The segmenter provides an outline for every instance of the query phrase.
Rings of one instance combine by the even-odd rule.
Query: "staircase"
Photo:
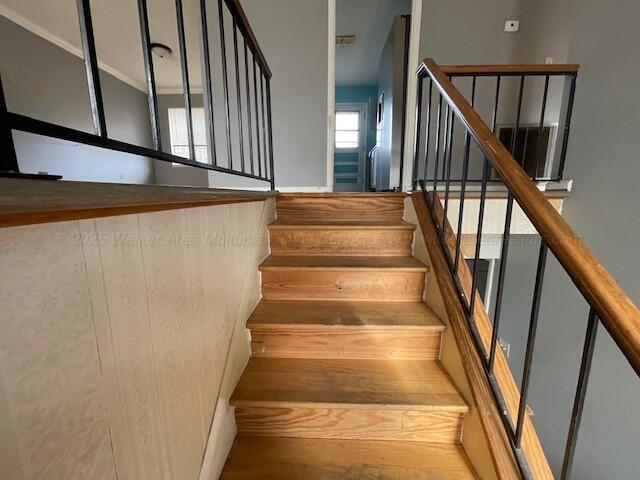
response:
[[[404,195],[393,193],[362,194],[278,195],[276,222],[269,226],[271,254],[261,265],[263,298],[248,321],[252,339],[252,356],[230,402],[235,406],[238,434],[222,475],[222,479],[460,479],[477,478],[460,444],[463,419],[468,407],[439,362],[442,333],[445,326],[422,300],[427,267],[412,256],[412,243],[415,226],[403,221]]]

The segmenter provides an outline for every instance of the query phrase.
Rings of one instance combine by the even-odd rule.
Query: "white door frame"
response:
[[[422,14],[423,0],[412,0],[411,17],[411,27],[408,58],[407,93],[406,101],[407,105],[405,119],[405,152],[404,150],[402,187],[404,191],[410,190],[413,164],[414,138],[415,134],[414,130],[416,110],[412,107],[416,102],[417,79],[415,73],[419,63],[419,45]],[[327,191],[333,191],[335,142],[334,137],[335,115],[335,46],[336,24],[336,0],[328,0],[328,58],[327,107],[327,156],[325,160],[327,168]]]
[[[357,185],[361,192],[365,190],[366,170],[366,159],[367,153],[366,148],[367,136],[369,128],[369,119],[368,115],[369,105],[365,102],[343,102],[335,104],[335,112],[345,111],[348,112],[359,112],[359,149],[353,149],[335,150],[335,142],[334,145],[334,164],[335,162],[335,153],[340,151],[349,152],[357,152],[359,156],[358,178]],[[335,164],[331,169],[335,171]],[[335,191],[336,185],[333,185]]]

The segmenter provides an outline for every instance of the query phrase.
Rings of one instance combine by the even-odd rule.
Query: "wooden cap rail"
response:
[[[538,189],[504,146],[462,95],[449,80],[445,71],[437,65],[433,59],[427,57],[417,71],[420,76],[429,76],[444,98],[502,178],[504,183],[575,284],[586,300],[591,305],[634,369],[640,376],[640,311],[567,223]]]
[[[464,76],[519,75],[573,75],[577,74],[580,66],[577,64],[506,64],[504,65],[449,65],[439,66],[442,72],[448,75]]]

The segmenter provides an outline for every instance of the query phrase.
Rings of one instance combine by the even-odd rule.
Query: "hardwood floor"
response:
[[[278,220],[269,227],[272,255],[261,264],[263,299],[248,320],[252,338],[252,356],[232,397],[239,432],[221,478],[226,479],[463,479],[478,478],[461,446],[462,421],[469,408],[440,363],[441,336],[445,326],[423,301],[426,267],[411,255],[414,226],[403,221],[404,194],[281,194],[277,200]]]

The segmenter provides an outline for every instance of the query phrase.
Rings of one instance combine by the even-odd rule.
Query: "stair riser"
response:
[[[265,436],[278,436],[306,438],[415,441],[453,444],[461,441],[463,414],[456,412],[393,410],[385,408],[374,409],[322,408],[284,408],[236,407],[235,413],[238,433]]]
[[[359,271],[299,269],[297,270],[268,270],[262,272],[262,293],[264,298],[268,300],[355,300],[402,301],[422,301],[425,284],[425,272],[371,270]]]
[[[403,229],[309,229],[270,229],[270,236],[271,253],[275,255],[358,255],[409,256],[412,252],[413,230]]]
[[[365,196],[360,198],[356,196],[312,197],[301,196],[297,197],[279,196],[277,200],[277,214],[279,219],[296,220],[328,219],[346,221],[398,221],[402,220],[404,211],[404,198],[400,196],[383,196],[377,197]]]
[[[251,329],[252,347],[252,355],[258,357],[311,358],[376,359],[436,360],[440,358],[441,335],[440,331],[409,330],[402,331],[349,328],[345,329],[339,328],[293,329],[282,328],[266,330]]]

